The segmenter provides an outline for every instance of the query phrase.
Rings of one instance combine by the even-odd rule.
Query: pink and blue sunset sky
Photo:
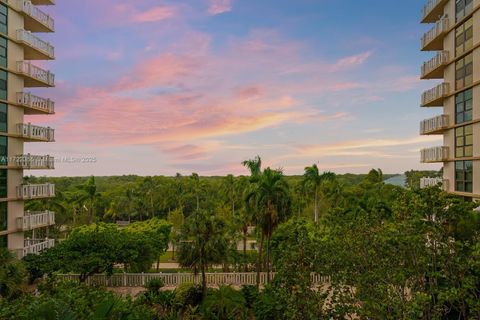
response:
[[[57,61],[43,65],[56,72],[57,88],[34,92],[56,100],[56,116],[29,116],[26,121],[56,128],[55,144],[28,144],[25,151],[35,154],[49,154],[59,157],[96,157],[96,164],[58,163],[56,171],[36,173],[43,175],[116,175],[120,174],[165,175],[197,173],[204,175],[244,174],[241,161],[261,154],[266,165],[283,168],[287,174],[301,174],[305,166],[317,163],[321,169],[339,172],[365,173],[371,168],[381,168],[390,174],[412,169],[439,169],[419,163],[419,148],[442,144],[439,137],[420,137],[418,133],[419,121],[439,114],[441,110],[423,110],[419,107],[420,93],[436,84],[418,80],[420,65],[430,56],[419,52],[420,37],[426,29],[418,23],[422,1],[342,0],[329,1],[319,0],[93,0],[72,1],[60,0],[56,6],[44,8],[55,17],[57,33],[40,36],[55,44]]]

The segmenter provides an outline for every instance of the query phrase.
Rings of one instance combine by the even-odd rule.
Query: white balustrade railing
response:
[[[18,29],[20,30],[17,30],[17,41],[25,43],[34,48],[42,52],[52,58],[54,58],[55,54],[54,53],[54,48],[51,44],[47,42],[42,40],[34,35],[30,32],[22,29]]]
[[[443,183],[443,178],[439,177],[432,178],[430,177],[425,177],[420,179],[420,188],[424,189],[425,188],[433,187],[442,185]]]
[[[17,219],[17,227],[23,231],[31,230],[39,228],[44,227],[50,226],[55,224],[55,213],[50,211],[38,212],[34,212],[26,211],[24,216]]]
[[[18,124],[17,127],[19,133],[22,137],[27,138],[44,140],[49,142],[53,142],[55,140],[54,129],[53,129],[49,127],[44,127],[32,125],[29,123],[27,124]]]
[[[439,146],[441,147],[436,147],[424,149],[421,150],[421,162],[423,163],[438,162],[442,162],[448,160],[449,152],[449,148],[444,146]]]
[[[34,65],[29,61],[18,61],[17,64],[17,72],[26,75],[35,79],[43,82],[51,86],[55,86],[55,75],[49,71],[45,70]]]
[[[55,184],[39,184],[37,185],[22,185],[17,187],[17,197],[20,199],[27,199],[46,198],[55,197]]]
[[[46,238],[41,240],[27,238],[27,239],[24,240],[24,248],[19,250],[19,254],[20,258],[22,258],[30,254],[33,254],[38,255],[44,250],[51,248],[55,246],[55,240]]]
[[[52,100],[39,97],[27,92],[18,92],[17,95],[17,102],[22,105],[25,106],[32,108],[38,109],[49,113],[54,113],[55,105],[55,104]]]
[[[50,169],[54,169],[55,165],[55,161],[54,157],[48,155],[44,156],[27,154],[25,155],[21,155],[13,157],[11,164],[17,167],[20,167],[24,169],[35,168]]]
[[[422,19],[423,19],[433,11],[438,5],[444,1],[445,0],[428,0],[427,4],[423,7],[422,12]]]
[[[434,27],[427,32],[422,36],[421,42],[422,48],[424,48],[434,40],[438,37],[445,33],[448,30],[449,26],[449,19],[447,16],[443,16],[442,18],[435,23]]]
[[[141,287],[146,285],[150,280],[157,279],[161,279],[167,287],[175,287],[183,283],[190,283],[201,284],[201,276],[190,273],[142,273],[138,274],[128,273],[114,274],[110,277],[103,274],[96,274],[87,278],[86,283],[90,285],[97,285],[111,287]],[[248,285],[256,285],[257,274],[254,271],[249,273],[206,273],[206,281],[208,286],[231,285],[237,286]],[[319,285],[330,282],[330,278],[312,272],[311,277],[312,284]],[[65,275],[58,275],[61,279],[74,281],[79,279],[79,275],[75,274],[67,274]],[[267,273],[263,272],[260,275],[260,285],[264,285],[268,282]],[[274,278],[277,273],[271,272],[270,279]]]
[[[47,27],[54,32],[55,26],[54,20],[51,16],[44,12],[36,6],[32,4],[32,2],[28,0],[17,0],[18,6],[21,10],[29,16],[33,18]]]
[[[450,88],[449,83],[441,83],[435,87],[424,92],[423,91],[422,98],[422,102],[421,100],[422,105],[426,105],[445,96],[449,94],[449,92]]]
[[[442,129],[448,128],[449,124],[449,120],[448,115],[441,115],[425,120],[423,120],[420,124],[420,134],[424,135],[425,134],[431,133]]]
[[[423,64],[421,69],[421,73],[422,77],[426,76],[428,74],[441,66],[446,65],[449,61],[449,52],[447,51],[440,51],[431,59]]]

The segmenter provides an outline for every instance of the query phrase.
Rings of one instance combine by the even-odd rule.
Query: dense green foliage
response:
[[[153,281],[146,286],[146,291],[135,298],[121,298],[100,288],[88,288],[80,284],[57,283],[53,280],[43,280],[38,297],[24,292],[23,266],[6,257],[0,270],[0,318],[23,319],[36,314],[62,319],[80,319],[97,314],[99,319],[259,319],[291,320],[302,319],[382,319],[419,320],[480,319],[480,216],[473,210],[474,204],[443,193],[439,188],[419,189],[414,186],[420,174],[409,172],[407,177],[412,185],[409,189],[383,184],[385,177],[379,169],[362,176],[337,176],[329,173],[321,174],[316,166],[308,167],[303,177],[285,177],[280,169],[262,168],[259,157],[244,162],[250,173],[249,177],[202,178],[195,174],[189,177],[155,178],[120,177],[114,184],[107,178],[73,180],[63,185],[65,195],[75,191],[84,194],[84,216],[77,210],[76,222],[86,224],[73,229],[62,243],[36,257],[27,257],[24,262],[32,277],[57,271],[82,273],[82,280],[96,272],[112,273],[116,265],[131,271],[145,271],[166,249],[169,240],[177,245],[177,258],[182,265],[202,274],[215,267],[227,270],[273,271],[277,273],[263,289],[254,286],[207,288],[205,282],[200,286],[185,283],[172,291],[163,290],[161,282]],[[259,252],[253,251],[256,264],[246,260],[247,250],[236,251],[238,242],[249,237],[257,240]],[[109,223],[119,218],[138,221],[122,229]],[[328,277],[329,281],[319,285],[311,283],[312,272]],[[12,272],[18,276],[8,282],[7,272]],[[21,307],[23,312],[16,318],[13,310]],[[248,226],[256,226],[254,233],[248,234]],[[111,189],[101,185],[109,181]],[[75,225],[67,217],[65,223]]]
[[[25,258],[27,268],[31,271],[32,279],[47,274],[51,274],[55,272],[71,273],[78,273],[82,282],[89,276],[96,273],[103,273],[112,274],[115,264],[123,264],[126,271],[139,272],[148,271],[161,254],[167,250],[171,226],[166,221],[158,219],[152,219],[147,221],[134,223],[123,229],[119,229],[115,224],[107,224],[103,223],[87,225],[73,229],[67,239],[38,256],[29,256]]]

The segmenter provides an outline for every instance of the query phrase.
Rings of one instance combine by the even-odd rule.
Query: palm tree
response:
[[[261,240],[259,248],[259,262],[263,252],[263,243],[266,239],[266,261],[267,279],[270,279],[270,243],[271,237],[278,224],[282,222],[289,215],[291,202],[289,187],[281,170],[274,170],[266,168],[246,196],[246,200],[248,204],[252,205],[256,208],[257,216],[255,217],[257,227],[261,228]],[[260,264],[258,261],[257,276],[257,285],[259,285],[259,274]]]
[[[217,263],[219,264],[223,262],[226,256],[228,249],[228,243],[225,236],[226,228],[224,221],[214,214],[209,213],[202,211],[196,211],[193,215],[188,218],[182,231],[182,240],[179,246],[177,255],[180,266],[185,267],[192,268],[196,275],[200,269],[202,280],[202,291],[205,295],[206,289],[206,270],[209,265]]]
[[[235,178],[232,174],[228,174],[230,175],[227,175],[223,182],[224,185],[222,189],[225,191],[227,198],[229,198],[230,203],[232,211],[232,217],[236,216],[235,215],[235,204],[237,192],[237,187],[236,183]]]
[[[196,173],[192,173],[192,174],[190,177],[192,184],[192,190],[196,200],[196,210],[198,211],[200,208],[200,195],[204,188],[205,187],[200,179],[199,175]]]
[[[80,186],[80,190],[81,194],[79,200],[80,201],[88,203],[87,212],[88,210],[87,224],[92,224],[95,216],[95,207],[96,201],[101,194],[97,192],[97,188],[94,176],[91,176],[84,185]]]
[[[319,217],[318,210],[318,206],[319,190],[321,185],[323,181],[335,179],[335,174],[331,172],[326,172],[322,174],[319,173],[318,165],[314,164],[310,167],[306,167],[304,175],[304,182],[305,184],[314,188],[314,222],[318,222]]]
[[[258,155],[253,159],[246,160],[242,162],[243,165],[250,170],[251,175],[251,179],[257,179],[262,173],[262,168],[261,170],[262,162],[261,158]]]

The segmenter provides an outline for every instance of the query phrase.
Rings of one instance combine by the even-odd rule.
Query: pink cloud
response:
[[[151,8],[148,10],[143,12],[137,13],[132,16],[132,21],[134,22],[141,23],[154,22],[164,20],[170,18],[174,16],[177,10],[173,7],[165,6],[158,6],[156,7]]]
[[[363,64],[371,57],[373,53],[371,51],[367,51],[362,53],[347,57],[343,58],[339,60],[331,67],[331,72],[335,72],[358,66]]]
[[[216,15],[228,12],[232,10],[232,0],[208,0],[209,4],[208,13],[212,15]]]

